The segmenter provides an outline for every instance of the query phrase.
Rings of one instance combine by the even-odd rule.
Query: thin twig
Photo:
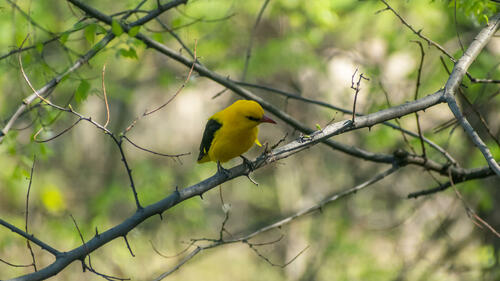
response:
[[[82,244],[84,248],[87,253],[85,254],[90,257],[90,251],[88,249],[86,244],[82,233],[73,215],[71,214],[69,214],[69,215],[73,222],[81,240]]]
[[[417,43],[420,49],[421,55],[418,71],[415,90],[414,100],[417,100],[418,98],[419,89],[421,84],[421,77],[424,61],[425,54],[424,49],[421,42],[419,41],[411,41]],[[422,157],[426,159],[426,153],[425,146],[423,138],[422,129],[421,131],[420,121],[419,117],[418,112],[415,112],[416,122],[418,133],[420,140],[422,152]]]
[[[196,241],[191,241],[188,245],[188,246],[178,253],[173,255],[166,255],[161,253],[154,245],[150,239],[150,243],[151,245],[153,250],[159,255],[164,258],[170,259],[168,258],[173,258],[177,257],[181,255],[187,251],[193,246]]]
[[[32,264],[21,265],[19,264],[14,264],[6,261],[0,258],[0,262],[12,267],[30,267],[34,265]]]
[[[170,103],[182,90],[186,85],[188,82],[190,78],[197,60],[196,51],[197,44],[197,40],[195,40],[194,51],[194,56],[193,63],[191,67],[185,80],[173,96],[163,104],[157,108],[156,109],[149,111],[147,111],[142,115],[145,116],[152,114],[161,109]]]
[[[140,8],[148,1],[146,0],[142,0],[134,9],[127,12],[127,13],[120,19],[125,20],[133,14],[140,10]]]
[[[249,43],[247,49],[245,59],[244,66],[241,78],[241,81],[245,81],[248,69],[252,51],[253,45],[255,38],[257,28],[261,20],[263,14],[270,0],[265,0],[259,12],[257,17],[250,35]]]
[[[194,60],[195,56],[191,50],[177,34],[172,29],[168,27],[168,25],[164,23],[161,19],[157,18],[154,20],[159,23],[162,27],[165,30],[171,34],[182,47],[182,49],[186,51]],[[197,62],[201,64],[199,61]]]
[[[24,78],[27,83],[32,90],[37,96],[40,99],[51,106],[52,103],[41,96],[38,92],[32,85],[25,72],[23,67],[21,55],[21,51],[18,55],[18,59],[21,71]],[[22,48],[24,44],[27,40],[29,38],[29,34],[27,34],[27,35],[20,45],[20,48]]]
[[[396,123],[398,127],[399,125],[400,130],[397,131],[401,132],[401,133],[403,140],[412,153],[416,155],[417,154],[413,146],[410,142],[406,136],[406,133],[405,133],[401,123],[398,118],[395,118],[394,120]],[[392,107],[392,105],[390,101],[388,92],[387,92],[382,83],[382,82],[379,81],[379,84],[381,89],[384,94],[388,107]]]
[[[445,49],[440,45],[422,34],[422,30],[415,30],[400,14],[396,11],[384,0],[379,0],[386,5],[386,9],[384,10],[390,10],[400,21],[414,33],[419,37],[427,42],[428,44],[433,46],[439,50],[454,62],[456,62],[456,59]]]
[[[294,261],[304,252],[310,247],[308,246],[306,247],[302,250],[296,255],[287,262],[283,264],[277,264],[273,262],[268,258],[259,252],[257,248],[256,249],[252,243],[245,242],[256,254],[259,257],[265,261],[270,265],[276,267],[284,268]]]
[[[500,233],[499,233],[489,224],[484,220],[478,216],[474,210],[470,207],[469,206],[456,187],[453,181],[453,178],[450,173],[449,178],[450,182],[455,192],[455,193],[462,203],[464,207],[469,218],[477,225],[481,228],[484,226],[486,227],[494,234],[499,238],[500,238]]]
[[[134,198],[136,204],[137,210],[139,210],[143,209],[142,205],[140,203],[132,174],[132,171],[129,165],[122,146],[123,144],[123,138],[117,139],[114,135],[110,135],[118,147],[121,156],[121,160],[123,163],[127,173]],[[125,239],[127,238],[124,235]]]
[[[26,197],[25,218],[25,233],[29,233],[28,229],[29,205],[29,198],[33,177],[34,168],[35,166],[36,156],[33,156],[33,162],[30,173],[29,183]],[[26,239],[27,248],[28,248],[32,259],[32,263],[31,265],[33,266],[35,273],[37,270],[35,256],[32,248],[29,239]]]
[[[265,246],[275,244],[281,241],[285,236],[286,235],[281,234],[279,237],[273,240],[266,242],[256,243],[252,243],[253,246]]]
[[[80,118],[79,119],[73,123],[73,124],[62,131],[58,134],[54,136],[44,140],[38,140],[37,137],[39,133],[43,130],[43,127],[38,130],[33,137],[33,140],[38,143],[43,143],[48,142],[57,138],[70,130],[75,126],[81,121],[84,119]]]
[[[135,147],[139,149],[156,155],[163,156],[167,157],[178,158],[182,156],[190,155],[192,153],[190,152],[178,154],[166,154],[153,151],[142,147],[136,144],[130,140],[127,136],[123,135],[122,137]]]
[[[455,30],[460,47],[463,53],[465,50],[465,49],[463,45],[461,40],[459,31],[458,30],[457,12],[457,0],[454,0],[454,20]]]
[[[360,92],[361,88],[360,87],[362,78],[368,81],[371,80],[368,78],[363,76],[363,73],[360,74],[357,82],[355,86],[354,78],[358,70],[358,68],[357,67],[351,78],[351,89],[355,90],[355,94],[354,98],[352,114],[352,120],[353,124],[355,122],[356,110],[356,106],[358,94]]]
[[[106,92],[105,81],[104,77],[105,73],[106,66],[104,63],[102,71],[102,87],[103,93],[106,109],[106,121],[103,127],[106,128],[109,123],[110,119],[110,113],[107,96]]]
[[[135,256],[131,248],[126,235],[123,235],[124,240],[129,251],[132,257],[136,257]]]
[[[198,246],[195,250],[194,250],[188,255],[179,263],[176,266],[170,270],[161,274],[161,275],[154,279],[153,281],[158,281],[163,279],[177,270],[181,267],[188,261],[190,260],[202,250],[202,248]]]
[[[22,62],[22,58],[21,57],[22,53],[20,52],[18,55],[18,60],[20,67],[20,69],[24,79],[29,86],[32,91],[36,96],[37,97],[48,105],[55,108],[60,110],[64,110],[63,108],[54,104],[45,98],[41,95],[39,93],[33,86],[25,72]],[[30,34],[28,34],[23,41],[21,45],[21,48],[27,39],[28,39],[29,35]]]
[[[454,184],[456,184],[467,181],[484,178],[486,176],[491,176],[496,174],[488,167],[490,166],[486,166],[482,168],[478,168],[468,169],[467,173],[462,175],[454,174],[452,173],[452,177]],[[449,181],[432,188],[413,192],[407,195],[407,198],[417,198],[422,196],[429,195],[446,190],[451,186],[451,182]],[[453,171],[452,166],[445,175],[449,175],[449,171]]]

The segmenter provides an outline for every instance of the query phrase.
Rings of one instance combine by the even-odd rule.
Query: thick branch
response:
[[[500,167],[486,145],[462,113],[456,101],[455,96],[463,78],[467,72],[467,70],[474,61],[484,47],[492,37],[500,26],[500,12],[490,19],[489,24],[478,34],[464,54],[456,63],[450,76],[446,84],[444,94],[449,107],[460,124],[464,129],[471,139],[481,152],[485,158],[488,164],[495,173],[500,177]]]

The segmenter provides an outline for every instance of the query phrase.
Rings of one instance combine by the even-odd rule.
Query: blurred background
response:
[[[191,50],[195,48],[200,61],[209,69],[236,80],[265,85],[347,109],[352,109],[351,77],[356,69],[371,80],[362,82],[356,111],[370,113],[414,99],[416,79],[420,62],[420,48],[412,40],[421,40],[425,54],[418,97],[434,93],[445,85],[448,75],[440,57],[451,70],[453,63],[413,33],[380,1],[328,0],[305,1],[270,0],[256,26],[256,19],[265,1],[196,0],[160,15],[159,19],[141,27],[140,31],[188,57],[186,51],[165,27],[176,33]],[[499,254],[500,240],[489,229],[476,227],[453,189],[416,199],[407,199],[408,193],[437,186],[448,179],[415,166],[408,166],[378,183],[278,229],[255,237],[254,242],[280,241],[259,248],[260,257],[245,244],[231,244],[204,251],[167,278],[173,280],[439,280],[500,280]],[[36,104],[17,121],[0,146],[0,217],[24,230],[26,199],[31,166],[36,155],[29,205],[29,233],[64,252],[82,245],[70,214],[75,218],[85,240],[122,222],[135,211],[135,205],[120,154],[113,140],[85,121],[63,135],[47,143],[34,143],[33,136],[43,127],[37,138],[44,140],[56,135],[77,120],[73,116]],[[220,195],[230,209],[225,229],[233,235],[249,233],[314,204],[331,194],[361,184],[389,166],[358,159],[321,144],[253,172],[258,187],[242,176],[206,193],[203,200],[195,197],[165,212],[162,219],[154,216],[130,232],[127,238],[136,257],[131,256],[123,239],[115,240],[91,254],[93,267],[102,273],[137,280],[151,280],[176,265],[186,254],[177,255],[195,238],[218,238],[225,215]],[[0,3],[0,124],[3,128],[24,98],[33,93],[21,75],[17,54],[5,56],[22,44],[34,47],[22,53],[23,68],[37,90],[64,70],[102,38],[107,26],[87,18],[75,7],[65,1],[8,1]],[[193,73],[182,92],[165,108],[139,120],[127,135],[134,143],[156,152],[172,154],[191,153],[174,159],[150,154],[125,143],[124,147],[143,206],[153,203],[174,191],[194,184],[216,173],[216,163],[197,164],[198,148],[207,117],[240,98],[212,81]],[[75,110],[103,124],[107,120],[100,77],[106,64],[105,81],[110,110],[109,129],[118,135],[146,111],[165,103],[183,84],[189,69],[123,33],[85,65],[62,82],[51,95],[51,100],[62,107],[70,104]],[[465,48],[499,6],[490,1],[457,1],[439,1],[418,0],[388,2],[409,23],[458,58],[462,53],[457,34]],[[465,168],[486,166],[485,160],[460,127],[447,123],[454,118],[444,103],[419,114],[424,135],[446,149]],[[466,111],[498,160],[499,156],[499,84],[476,84],[465,80],[464,94],[472,104]],[[420,141],[414,137],[405,142],[400,132],[381,125],[334,137],[336,141],[377,153],[391,154],[399,148],[421,154]],[[456,185],[469,206],[495,229],[500,229],[500,193],[498,176]],[[312,128],[351,117],[340,112],[252,88],[253,92]],[[17,264],[32,263],[25,240],[5,228],[0,228],[0,259]],[[500,38],[494,37],[469,70],[475,78],[499,78]],[[276,117],[277,125],[261,125],[260,143],[276,144],[284,135],[288,143],[300,134]],[[91,1],[84,2],[109,15],[137,7],[138,1]],[[101,280],[99,276],[82,270],[80,263],[75,262],[50,280]],[[32,272],[32,267],[12,267],[0,262],[0,280]],[[39,269],[53,262],[52,256],[33,245]],[[417,132],[414,114],[398,119],[402,127]],[[442,163],[447,162],[439,153],[427,146],[427,157]],[[482,113],[491,134],[475,119],[474,110]],[[264,150],[256,146],[245,155],[253,159]],[[284,265],[304,249],[308,248],[286,267],[271,266],[262,256],[277,265]],[[146,1],[141,10],[155,9],[157,1]],[[251,55],[245,75],[245,58],[250,45]],[[228,168],[241,163],[239,158],[224,165]],[[59,39],[44,43],[57,35]]]

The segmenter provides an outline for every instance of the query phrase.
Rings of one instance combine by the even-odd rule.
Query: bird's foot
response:
[[[247,166],[250,171],[251,172],[252,172],[256,169],[255,168],[252,162],[252,161],[242,155],[239,156],[243,159],[243,163]]]
[[[217,173],[220,174],[221,174],[228,178],[230,177],[231,173],[228,169],[223,168],[219,161],[217,163],[217,169],[218,169]]]
[[[253,163],[247,158],[242,155],[239,156],[243,159],[243,163],[248,167],[249,171],[249,172],[245,174],[248,179],[254,184],[257,186],[259,185],[255,180],[250,177],[250,173],[254,171],[255,169],[255,167]]]

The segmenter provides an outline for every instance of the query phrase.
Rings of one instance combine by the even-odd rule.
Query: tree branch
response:
[[[457,61],[447,82],[446,81],[444,96],[449,107],[460,124],[483,155],[491,169],[500,177],[500,167],[486,145],[462,113],[456,101],[455,96],[458,90],[462,80],[466,73],[468,68],[474,61],[486,44],[492,37],[500,26],[500,13],[498,13],[489,20],[489,24],[481,30],[481,31],[472,42],[461,58]]]

